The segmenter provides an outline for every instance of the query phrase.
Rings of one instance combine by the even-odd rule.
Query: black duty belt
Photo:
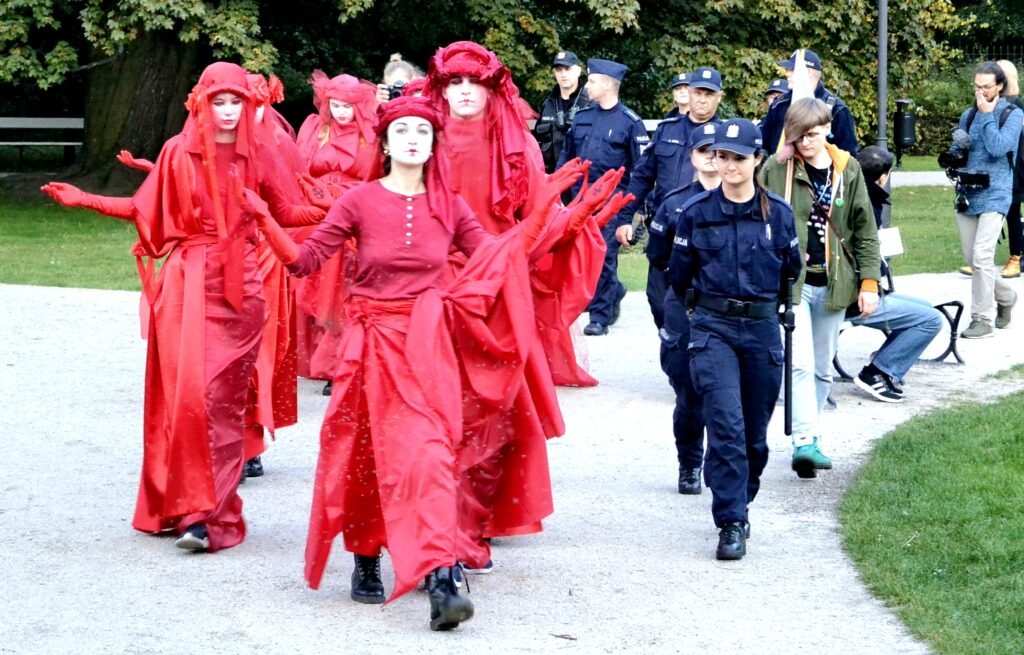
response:
[[[736,317],[765,318],[775,316],[778,311],[778,303],[773,301],[763,302],[742,301],[730,298],[725,298],[705,295],[694,291],[694,305],[723,315]]]

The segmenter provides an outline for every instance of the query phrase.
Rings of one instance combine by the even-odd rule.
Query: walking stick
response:
[[[785,333],[784,342],[784,433],[788,436],[792,436],[792,334],[795,327],[795,317],[792,306],[794,280],[788,277],[786,284],[785,311],[783,317],[783,325]]]

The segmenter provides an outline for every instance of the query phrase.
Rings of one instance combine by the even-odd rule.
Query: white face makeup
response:
[[[354,109],[352,105],[337,99],[333,98],[329,100],[329,106],[331,114],[335,121],[340,124],[346,124],[351,122],[354,118]]]
[[[466,120],[474,119],[482,115],[485,109],[489,94],[488,89],[480,83],[478,78],[466,76],[451,77],[447,86],[443,89],[442,94],[448,102],[453,116]]]
[[[434,133],[432,125],[426,120],[417,116],[406,116],[395,119],[387,128],[387,143],[392,163],[408,166],[421,166],[431,157]]]
[[[242,98],[235,94],[228,92],[222,92],[213,97],[211,101],[211,106],[215,129],[222,131],[233,131],[237,129],[242,114],[244,103]]]

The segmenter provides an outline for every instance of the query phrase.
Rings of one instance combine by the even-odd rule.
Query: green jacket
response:
[[[842,190],[834,189],[829,234],[827,245],[828,294],[825,308],[832,311],[844,310],[856,301],[860,291],[877,292],[880,275],[880,258],[876,224],[862,172],[857,161],[846,152],[827,144],[828,151],[833,160],[835,184],[842,183]],[[793,209],[801,253],[805,258],[808,232],[806,226],[812,207],[812,187],[802,161],[794,157],[792,189],[790,203]],[[761,182],[773,193],[785,197],[788,164],[771,155],[759,174]],[[794,303],[799,303],[803,280],[802,275],[794,286]],[[852,262],[845,252],[842,243],[850,251],[856,263]],[[843,198],[842,207],[836,203],[835,198]]]

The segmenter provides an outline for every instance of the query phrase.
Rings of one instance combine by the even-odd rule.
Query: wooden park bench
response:
[[[65,164],[69,164],[75,160],[75,148],[82,145],[82,134],[84,130],[84,118],[54,117],[49,118],[31,117],[0,117],[0,147],[18,147],[20,165],[25,147],[63,147]],[[29,133],[18,140],[7,140],[7,133]],[[70,132],[75,133],[75,139],[67,138]]]

